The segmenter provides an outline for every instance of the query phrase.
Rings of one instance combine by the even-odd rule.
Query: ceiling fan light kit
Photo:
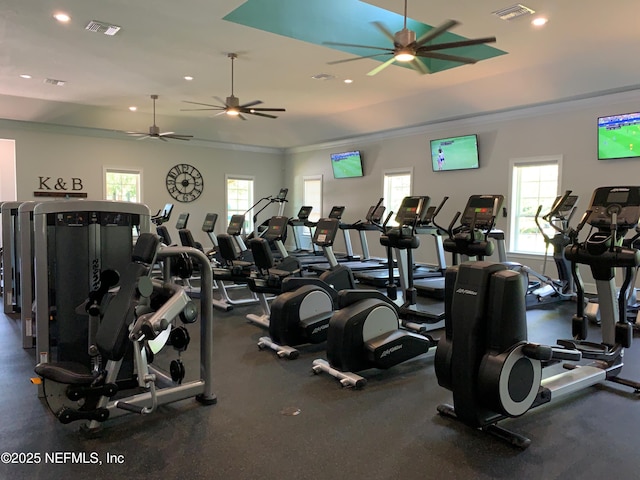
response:
[[[231,95],[227,97],[224,101],[220,98],[215,96],[213,97],[222,105],[218,105],[189,101],[183,101],[186,103],[203,106],[208,108],[181,109],[181,111],[196,111],[219,110],[218,115],[226,113],[228,115],[238,117],[242,120],[248,120],[243,114],[259,116],[274,119],[278,117],[274,115],[263,112],[285,112],[285,108],[255,108],[255,106],[264,103],[260,100],[251,101],[245,104],[240,104],[239,98],[234,95],[234,60],[238,57],[234,52],[226,54],[231,61]]]
[[[194,137],[192,135],[178,134],[172,131],[164,132],[160,132],[159,128],[156,124],[156,100],[159,98],[157,94],[152,94],[150,97],[153,103],[153,125],[149,127],[149,133],[137,132],[127,132],[128,135],[138,137],[139,140],[150,138],[165,141],[169,139],[183,140],[187,141]]]
[[[367,73],[368,77],[375,75],[397,61],[406,63],[420,74],[431,73],[426,65],[418,58],[427,58],[466,64],[472,64],[477,63],[477,59],[439,52],[444,50],[496,42],[496,37],[489,37],[474,39],[454,41],[437,44],[428,44],[458,24],[456,20],[448,20],[436,27],[432,28],[416,40],[416,32],[407,28],[407,0],[404,1],[404,20],[403,28],[394,34],[379,22],[373,22],[374,26],[393,44],[393,48],[387,48],[369,45],[362,45],[333,42],[323,42],[327,45],[361,48],[380,51],[380,53],[328,62],[330,65],[342,63],[368,58],[374,58],[391,54],[391,58]]]

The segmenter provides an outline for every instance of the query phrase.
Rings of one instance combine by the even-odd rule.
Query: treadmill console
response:
[[[330,213],[328,218],[331,218],[339,220],[341,219],[344,212],[345,208],[344,206],[333,206]]]
[[[278,202],[282,202],[285,201],[288,193],[288,188],[281,188],[278,194],[274,200]]]
[[[335,218],[321,218],[317,223],[315,232],[313,238],[313,243],[320,247],[329,247],[333,245],[339,226],[339,220]]]
[[[611,229],[612,215],[616,214],[618,228],[625,229],[635,228],[640,218],[640,186],[617,186],[615,187],[600,187],[595,190],[591,200],[589,209],[592,212],[588,219],[588,223],[594,227],[606,230]]]
[[[207,232],[213,232],[218,217],[218,213],[207,213],[204,220],[202,228],[202,231]]]
[[[502,205],[504,198],[502,195],[471,195],[469,199],[460,220],[461,225],[465,227],[471,227],[475,220],[475,229],[491,229]]]
[[[367,214],[365,218],[367,222],[372,223],[378,224],[381,222],[386,208],[382,204],[376,207],[375,205],[370,207]]]
[[[430,200],[429,196],[410,196],[404,198],[395,219],[398,224],[405,226],[410,226],[417,225],[423,222],[427,212]]]
[[[311,206],[302,206],[299,211],[297,216],[297,220],[302,221],[304,221],[309,220],[308,219],[313,207]]]

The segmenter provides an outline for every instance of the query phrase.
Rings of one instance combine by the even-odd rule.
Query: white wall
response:
[[[597,161],[597,116],[640,111],[640,92],[636,91],[596,98],[538,107],[437,124],[328,144],[292,149],[287,153],[286,168],[286,182],[292,189],[293,211],[302,203],[302,179],[304,175],[323,174],[325,180],[323,214],[327,214],[331,205],[342,204],[347,206],[344,219],[348,222],[364,217],[368,207],[376,202],[383,192],[382,170],[386,169],[412,166],[414,170],[413,194],[430,195],[433,204],[439,203],[445,195],[450,197],[438,218],[442,224],[448,224],[456,211],[463,209],[470,194],[503,194],[508,208],[509,172],[509,160],[514,158],[563,155],[560,192],[570,189],[580,197],[578,212],[580,216],[588,204],[594,189],[599,186],[619,184],[640,184],[640,160]],[[428,141],[432,139],[473,133],[478,133],[481,168],[474,170],[443,172],[432,172]],[[363,178],[333,180],[329,158],[330,152],[358,149],[362,151],[365,174]],[[415,257],[417,261],[436,263],[433,243],[427,238],[422,238],[422,245]],[[511,256],[511,260],[522,261],[537,270],[542,270],[542,257]],[[374,238],[369,242],[372,255],[385,256],[382,248]],[[498,218],[497,226],[508,233],[508,218]],[[549,262],[547,273],[555,273],[555,267]],[[584,272],[585,282],[592,281],[589,272]],[[336,251],[344,248],[342,241],[337,241]]]
[[[88,199],[98,200],[103,199],[103,166],[114,167],[134,167],[142,169],[142,199],[153,215],[167,203],[174,202],[173,216],[167,225],[175,243],[180,241],[174,226],[180,212],[190,212],[189,227],[195,238],[208,248],[211,244],[207,236],[201,231],[202,223],[207,212],[216,212],[220,217],[215,231],[219,233],[226,230],[225,209],[225,174],[255,175],[255,198],[276,194],[283,185],[283,155],[280,150],[263,148],[224,146],[215,147],[199,146],[191,142],[144,140],[138,140],[94,132],[77,132],[76,130],[21,122],[0,121],[0,138],[15,139],[16,145],[17,180],[17,200],[22,201],[43,199],[34,197],[33,192],[39,189],[39,176],[50,177],[49,185],[54,186],[58,177],[70,182],[71,177],[81,178]],[[181,203],[172,199],[165,188],[165,179],[170,167],[180,163],[187,163],[194,166],[202,173],[204,180],[204,192],[198,199],[190,203]],[[288,210],[284,214],[294,214]]]

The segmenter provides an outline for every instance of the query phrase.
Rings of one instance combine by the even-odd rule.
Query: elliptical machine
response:
[[[306,344],[317,344],[326,341],[329,321],[337,304],[338,290],[355,289],[355,281],[350,269],[338,263],[333,252],[333,244],[339,228],[339,220],[334,218],[323,218],[318,221],[312,241],[314,246],[320,247],[330,264],[330,269],[321,274],[319,278],[309,277],[287,277],[282,282],[281,289],[282,293],[273,300],[268,321],[269,335],[259,338],[258,345],[259,349],[269,348],[274,350],[280,358],[296,359],[300,354],[296,347]]]
[[[530,409],[607,380],[630,387],[639,393],[640,383],[618,377],[622,369],[624,349],[630,347],[632,340],[632,327],[625,318],[626,296],[634,271],[640,264],[640,251],[622,246],[623,235],[640,221],[640,187],[602,187],[595,190],[588,209],[579,225],[570,235],[572,242],[565,250],[577,289],[577,312],[572,321],[573,340],[558,340],[558,346],[546,346],[527,342],[524,286],[517,273],[500,264],[485,262],[466,263],[447,272],[448,298],[451,314],[446,318],[445,338],[440,339],[436,353],[435,366],[438,383],[453,392],[453,405],[438,405],[438,413],[457,419],[470,426],[493,434],[520,448],[526,448],[530,443],[529,439],[497,425],[500,420],[522,415]],[[589,265],[596,283],[602,310],[601,343],[586,341],[588,320],[584,314],[584,290],[577,264]],[[565,364],[567,371],[542,380],[542,368],[550,362],[561,360],[579,361],[584,359],[591,363]],[[625,276],[620,295],[616,300],[615,268],[624,268]],[[577,242],[578,234],[587,223],[597,230],[583,242]]]
[[[317,359],[313,361],[313,372],[317,374],[325,372],[339,379],[342,386],[349,386],[358,389],[366,385],[366,379],[356,373],[372,368],[387,369],[427,352],[437,342],[428,335],[410,332],[402,328],[400,320],[401,310],[390,298],[376,290],[343,290],[338,293],[338,309],[330,319],[327,335],[327,360]],[[396,228],[388,230],[381,240],[382,244],[390,248],[407,250],[409,269],[412,263],[411,250],[417,248],[419,241],[415,234],[415,228],[426,212],[429,201],[428,196],[405,197],[396,220],[401,224]],[[415,301],[415,292],[410,274],[405,307]]]
[[[570,231],[569,224],[576,209],[575,205],[578,199],[577,195],[571,195],[571,191],[567,191],[564,195],[557,197],[549,212],[541,218],[555,230],[556,234],[552,237],[545,232],[540,222],[540,214],[542,210],[542,205],[539,206],[534,217],[535,223],[543,237],[546,247],[544,264],[546,267],[546,259],[549,246],[553,247],[553,259],[558,272],[558,279],[553,279],[545,274],[545,269],[540,273],[525,265],[518,265],[515,269],[525,276],[527,280],[526,297],[527,308],[533,308],[555,302],[575,299],[576,295],[570,264],[563,251],[572,242],[568,235]]]

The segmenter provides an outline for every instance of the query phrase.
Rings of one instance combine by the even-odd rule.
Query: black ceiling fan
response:
[[[247,114],[275,119],[277,116],[262,112],[285,112],[285,108],[255,108],[255,106],[264,102],[257,100],[244,104],[240,104],[239,98],[234,95],[234,61],[238,55],[234,53],[228,53],[228,56],[231,60],[231,95],[227,97],[225,101],[215,95],[214,98],[223,105],[215,105],[197,102],[187,101],[183,101],[186,103],[209,107],[207,108],[183,109],[180,111],[193,111],[216,110],[221,110],[217,115],[226,114],[232,116],[237,116],[243,120],[248,120],[243,114]]]
[[[155,109],[156,101],[158,98],[158,94],[153,94],[149,97],[153,100],[153,125],[149,127],[149,133],[137,132],[126,132],[128,135],[140,137],[139,140],[148,138],[159,139],[165,141],[168,139],[187,140],[187,141],[194,137],[191,135],[175,134],[177,133],[171,131],[167,132],[160,132],[159,128],[156,124],[156,116]]]
[[[477,63],[476,59],[437,52],[441,50],[496,42],[496,37],[489,37],[426,45],[458,24],[456,20],[448,20],[438,26],[433,28],[416,40],[416,32],[406,28],[407,20],[407,0],[404,1],[404,24],[403,29],[393,34],[381,22],[372,22],[375,27],[393,43],[393,48],[332,42],[324,42],[325,45],[341,46],[381,50],[381,53],[329,62],[327,63],[333,65],[368,58],[374,58],[385,55],[392,55],[389,59],[366,74],[373,76],[397,61],[407,63],[415,70],[422,74],[430,73],[427,67],[417,57],[431,58],[468,64]]]

